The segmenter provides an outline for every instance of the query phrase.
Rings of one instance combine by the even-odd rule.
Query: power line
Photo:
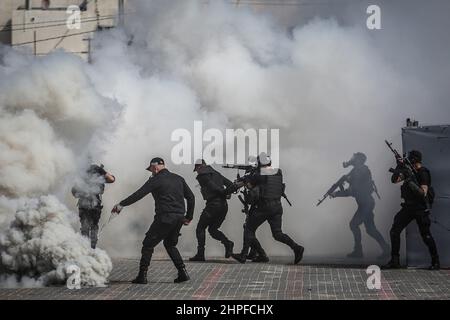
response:
[[[336,2],[327,1],[319,2],[317,1],[313,2],[311,1],[307,2],[303,1],[299,2],[300,1],[275,1],[271,0],[267,1],[259,0],[233,0],[229,1],[230,4],[241,5],[245,5],[266,6],[304,6],[325,5],[329,5],[333,3],[333,4]]]
[[[11,29],[7,30],[7,29],[0,30],[0,32],[10,32],[28,30],[32,30],[44,28],[48,28],[67,25],[67,18],[66,20],[62,20],[66,22],[64,23],[56,24],[41,26],[30,27]],[[85,18],[81,19],[80,20],[81,23],[86,22],[84,23],[91,22],[96,22],[98,17],[94,17],[89,19]],[[112,15],[110,16],[103,16],[102,15],[100,19],[97,20],[111,20],[117,17],[117,15]]]
[[[58,23],[67,22],[67,18],[65,19],[55,20],[51,20],[39,22],[29,22],[25,24],[27,25],[38,25],[45,24]],[[96,16],[98,15],[87,17],[81,18],[81,20],[85,20],[96,19],[99,17],[119,17],[123,15],[127,15],[135,12],[127,12],[125,13],[119,13],[115,15],[114,15]],[[7,24],[0,26],[0,32],[5,31],[15,31],[11,28],[17,26],[19,27],[24,25],[24,23],[17,23],[15,24]],[[88,0],[85,5],[87,6],[92,0]],[[38,26],[34,28],[38,28],[45,27],[47,26]]]
[[[39,39],[35,41],[30,41],[19,43],[12,44],[13,48],[15,46],[19,46],[27,44],[32,44],[34,43],[47,41],[59,39],[66,37],[76,36],[79,35],[91,33],[95,32],[97,30],[91,30],[93,31],[88,31],[71,34],[58,36],[49,38],[41,39]]]
[[[41,24],[48,23],[59,22],[63,22],[67,20],[68,19],[63,19],[65,20],[52,20],[41,22],[31,22],[27,23],[28,25],[33,24]],[[18,24],[8,24],[1,26],[0,27],[1,28],[17,26],[20,26],[24,24],[22,23]],[[88,0],[85,5],[89,4],[92,0]],[[22,9],[18,9],[21,10],[26,11],[30,11],[32,10]],[[46,11],[50,11],[48,10],[43,10]],[[94,18],[96,17],[91,17]]]

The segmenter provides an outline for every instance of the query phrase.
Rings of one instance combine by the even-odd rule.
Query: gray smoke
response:
[[[293,10],[288,23],[283,23],[280,7],[264,12],[253,10],[244,5],[237,8],[221,1],[203,3],[180,1],[131,1],[126,36],[116,31],[97,40],[94,63],[96,83],[101,83],[102,91],[127,106],[115,139],[109,146],[107,155],[118,177],[125,177],[106,198],[111,206],[141,185],[146,180],[145,165],[152,156],[161,155],[167,159],[170,155],[170,133],[177,128],[193,129],[193,120],[202,120],[205,127],[223,128],[281,128],[280,162],[285,174],[288,195],[294,200],[294,208],[285,206],[284,225],[287,233],[307,247],[306,256],[325,260],[331,257],[341,257],[352,249],[352,236],[348,225],[357,205],[352,198],[329,200],[317,209],[315,203],[331,185],[347,171],[340,164],[357,152],[364,152],[368,157],[368,164],[382,196],[375,207],[376,223],[386,239],[393,215],[398,208],[399,196],[398,188],[390,185],[387,170],[392,164],[392,159],[383,142],[387,137],[400,147],[400,129],[406,118],[411,116],[429,122],[441,122],[449,118],[448,110],[435,98],[449,93],[420,68],[415,74],[411,65],[423,65],[417,54],[394,42],[408,29],[400,6],[384,5],[385,29],[378,31],[367,31],[364,3],[355,9],[345,0],[333,6],[314,7],[313,14],[307,15],[304,6]],[[130,208],[105,232],[103,243],[116,255],[123,255],[125,251],[137,255],[144,232],[151,221],[153,206],[151,200],[144,200]],[[236,243],[238,249],[241,243],[243,216],[235,198],[231,203],[228,217],[222,228]],[[203,203],[199,200],[194,223],[183,230],[183,237],[179,245],[186,255],[195,252],[194,228]],[[290,249],[271,240],[269,228],[264,225],[258,235],[271,255],[291,255]],[[406,34],[414,40],[408,46],[428,54],[427,38],[413,28]],[[379,250],[375,242],[367,238],[363,231],[363,241],[369,257],[378,256]],[[192,186],[196,185],[190,166],[171,168],[184,175]],[[211,239],[208,243],[208,254],[222,255],[222,246]],[[441,58],[434,63],[426,62],[429,70],[437,70],[448,79],[448,68],[440,69]],[[408,2],[413,16],[421,11],[423,6]],[[114,235],[125,226],[124,239],[115,242]],[[230,179],[236,173],[224,172]],[[132,37],[131,46],[125,43]],[[301,19],[294,18],[299,11]]]

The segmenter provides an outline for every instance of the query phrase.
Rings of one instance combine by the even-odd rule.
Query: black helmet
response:
[[[413,163],[418,163],[422,162],[422,154],[421,152],[416,150],[413,150],[409,152],[408,157],[409,161]]]
[[[202,166],[206,165],[206,163],[204,159],[197,159],[195,162],[193,171],[195,172],[196,171]]]
[[[258,164],[261,166],[270,166],[271,164],[271,160],[270,156],[265,153],[266,152],[262,152],[258,155],[257,160]]]

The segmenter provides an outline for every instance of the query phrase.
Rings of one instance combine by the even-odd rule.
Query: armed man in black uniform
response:
[[[297,264],[303,257],[304,248],[296,243],[287,235],[282,232],[282,219],[283,209],[281,203],[281,198],[284,194],[284,190],[285,186],[283,182],[283,178],[281,169],[272,168],[270,157],[262,152],[258,157],[258,161],[259,169],[253,175],[249,176],[245,182],[250,188],[258,188],[254,191],[259,193],[259,199],[252,214],[248,218],[244,231],[244,241],[242,250],[240,254],[233,254],[232,257],[241,263],[245,263],[248,253],[250,247],[253,243],[255,238],[255,233],[258,227],[266,221],[269,223],[274,239],[288,245],[294,252],[295,257],[294,264]],[[236,186],[241,188],[241,185]]]
[[[401,196],[403,199],[402,208],[396,215],[390,232],[391,240],[391,260],[383,269],[391,269],[400,268],[400,234],[407,226],[411,221],[415,220],[419,228],[420,233],[424,242],[428,248],[431,258],[431,263],[430,270],[440,270],[440,265],[439,258],[435,242],[430,231],[430,206],[434,192],[431,186],[431,175],[429,170],[422,165],[422,154],[418,151],[414,150],[409,152],[407,160],[397,157],[397,169],[390,170],[393,174],[391,179],[392,183],[398,183],[403,181],[401,188]],[[405,165],[405,161],[409,161],[413,168],[408,169]]]
[[[78,204],[81,227],[81,234],[91,240],[91,248],[95,249],[98,239],[98,234],[99,228],[98,224],[101,216],[102,207],[102,194],[104,193],[105,183],[112,183],[115,181],[115,177],[111,174],[105,171],[103,165],[100,166],[92,164],[81,178],[80,180],[76,182],[72,189],[73,196],[78,199]]]
[[[376,228],[374,220],[374,215],[375,201],[372,195],[373,191],[378,194],[369,168],[365,163],[368,157],[363,153],[357,151],[349,161],[343,163],[344,169],[351,165],[353,168],[346,176],[345,180],[349,185],[348,189],[343,189],[336,191],[331,194],[331,198],[342,197],[351,197],[355,198],[358,208],[350,222],[350,228],[353,234],[354,240],[354,250],[346,257],[353,258],[359,258],[363,257],[360,225],[364,224],[367,234],[377,241],[382,250],[381,258],[385,258],[389,256],[389,247],[381,234]]]
[[[228,210],[226,188],[233,186],[233,183],[211,167],[202,159],[196,161],[193,172],[197,172],[197,179],[200,185],[203,198],[206,202],[206,206],[203,210],[196,228],[196,235],[198,242],[197,252],[195,256],[191,257],[189,261],[205,261],[205,232],[207,228],[211,236],[222,243],[225,248],[225,258],[229,258],[233,252],[234,243],[227,238],[219,229],[226,217]]]
[[[178,277],[173,281],[177,283],[190,280],[181,256],[176,247],[180,233],[181,227],[189,224],[193,217],[195,202],[194,195],[182,177],[169,171],[166,167],[163,159],[158,157],[152,159],[149,167],[146,170],[152,171],[152,177],[139,189],[127,198],[123,200],[113,208],[112,213],[120,213],[123,207],[131,205],[151,193],[155,201],[155,215],[154,220],[147,233],[143,244],[138,276],[131,282],[142,284],[147,284],[147,273],[155,246],[163,240],[166,251],[173,262],[178,271]],[[187,203],[187,210],[185,206],[185,198]]]

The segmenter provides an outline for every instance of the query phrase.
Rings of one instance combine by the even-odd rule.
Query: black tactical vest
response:
[[[263,179],[265,182],[260,185],[260,195],[261,199],[268,200],[280,200],[283,193],[283,178],[280,170],[278,170],[276,174],[270,175],[262,175]]]
[[[410,188],[407,183],[404,182],[401,187],[401,196],[404,200],[407,205],[417,207],[426,208],[427,204],[425,198],[416,195]],[[424,167],[421,167],[416,175],[415,173],[415,175],[418,181],[419,179],[419,173],[423,173],[428,174],[430,179],[430,183],[429,188],[431,188],[431,177],[430,173],[428,169]]]

